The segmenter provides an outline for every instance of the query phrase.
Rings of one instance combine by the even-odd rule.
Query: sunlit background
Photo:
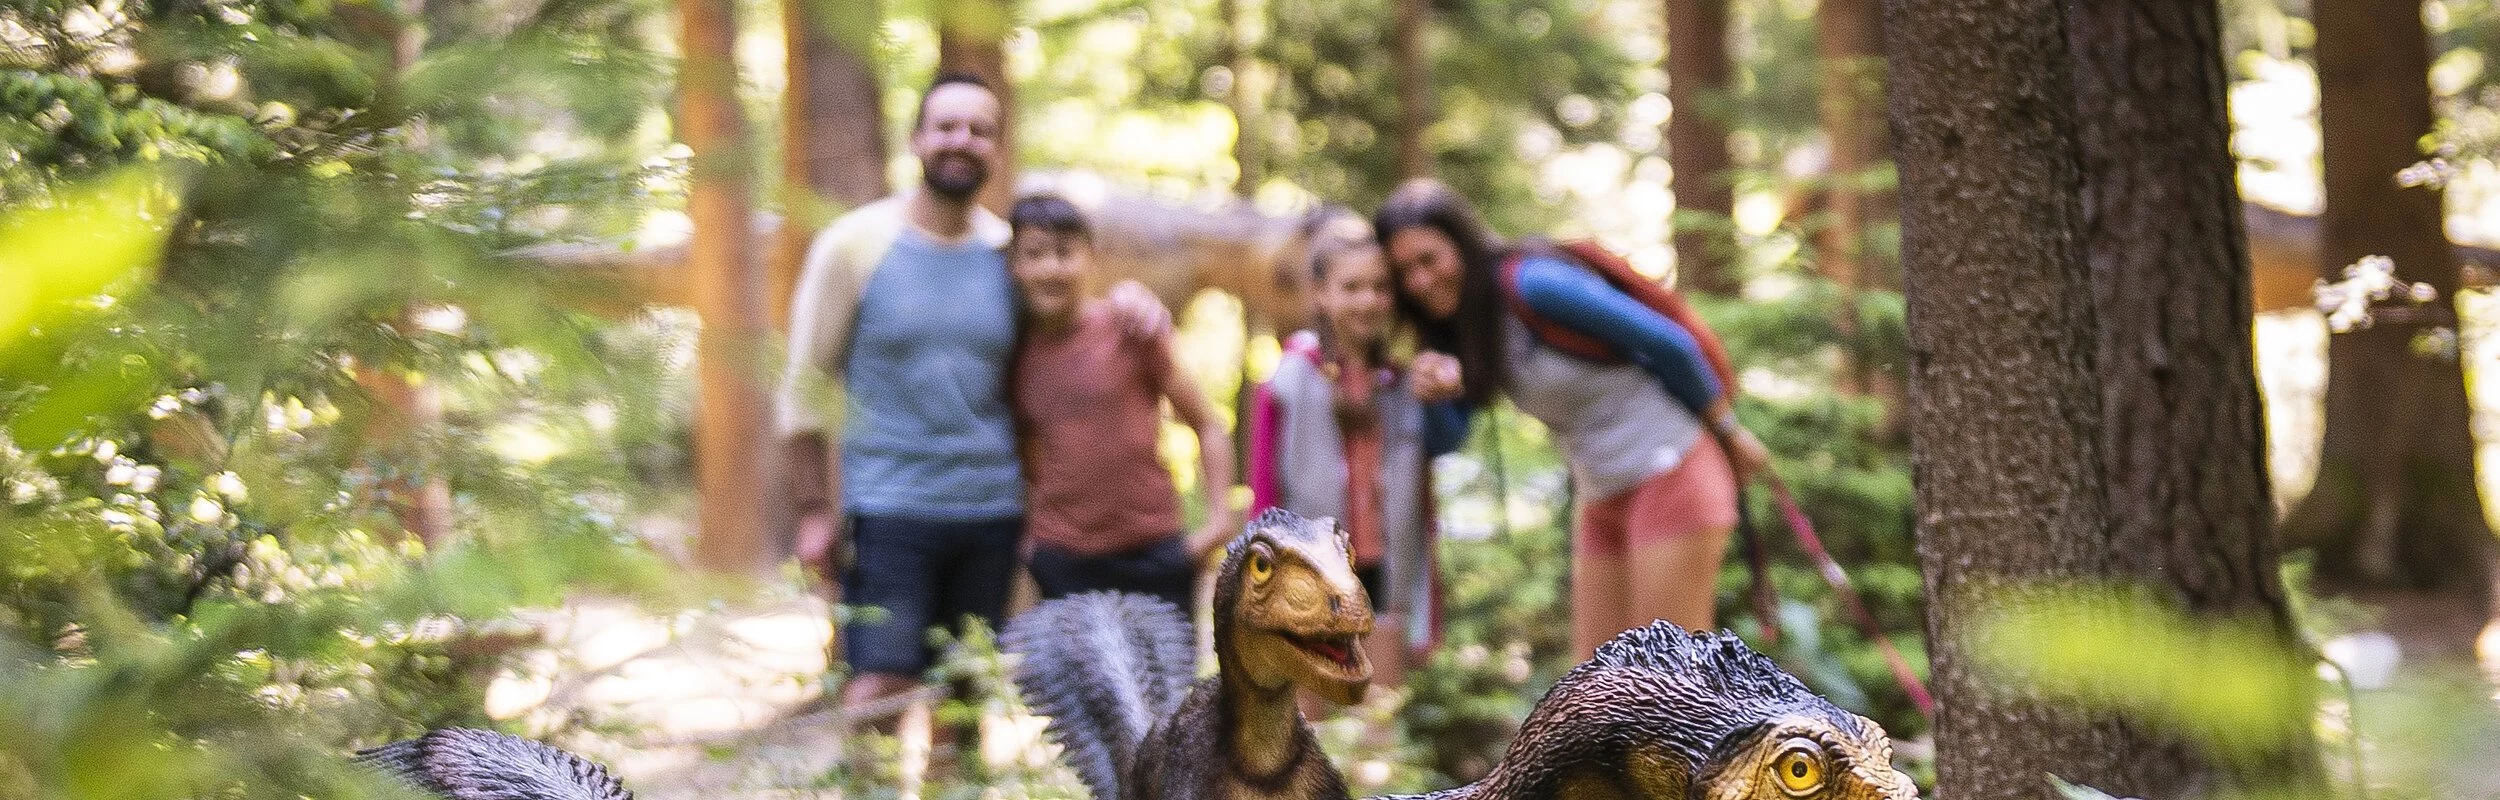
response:
[[[500,725],[610,760],[642,797],[1076,797],[979,641],[941,669],[979,690],[939,715],[981,729],[981,750],[924,776],[899,740],[839,737],[823,699],[831,606],[793,564],[758,581],[707,577],[687,567],[700,521],[691,460],[698,329],[685,259],[689,151],[671,125],[676,20],[658,0],[143,4],[109,0],[0,6],[0,606],[0,797],[339,796],[379,790],[358,775],[324,767],[343,752],[447,724]],[[1700,301],[1744,363],[1744,408],[1891,636],[1924,663],[1905,445],[1884,393],[1846,390],[1854,360],[1898,371],[1899,284],[1841,288],[1819,271],[1820,194],[1838,181],[1890,189],[1890,165],[1835,176],[1816,112],[1814,0],[1735,0],[1732,91],[1688,110],[1670,103],[1656,0],[1438,3],[1424,35],[1434,119],[1421,137],[1438,173],[1480,201],[1504,233],[1596,238],[1653,276],[1676,277],[1673,225],[1734,229],[1742,292]],[[1220,401],[1272,368],[1289,301],[1205,264],[1252,270],[1292,264],[1288,231],[1323,203],[1369,210],[1398,178],[1388,0],[1026,0],[1001,20],[1021,181],[1170,237],[1110,261],[1176,303],[1186,367]],[[1406,686],[1323,726],[1359,794],[1426,788],[1482,768],[1539,690],[1569,664],[1558,625],[1569,483],[1542,431],[1523,414],[1499,412],[1436,471],[1450,593],[1450,642]],[[2365,694],[2329,697],[2314,717],[2339,770],[2359,751],[2386,787],[2437,785],[2490,731],[2488,682],[2405,683],[2377,622],[2349,606],[2303,599],[2304,630]],[[2245,200],[2286,221],[2295,250],[2320,207],[2318,91],[2304,2],[2226,2],[2233,134]],[[2437,129],[2415,178],[2443,184],[2453,242],[2500,249],[2499,7],[2489,0],[2429,0]],[[1818,690],[1892,730],[1906,768],[1928,779],[1927,724],[1813,569],[1773,528],[1774,620],[1743,604],[1744,570],[1723,575],[1723,620],[1740,631],[1781,630],[1774,655]],[[2308,290],[2319,266],[2260,245],[2256,337],[2278,507],[2296,503],[2317,473],[2329,329]],[[770,220],[821,221],[842,204],[784,193],[785,8],[742,2],[736,53],[754,204]],[[920,89],[937,69],[943,1],[894,0],[861,15],[881,94],[890,187],[917,183],[904,142]],[[2485,270],[2456,299],[2461,325],[2426,357],[2460,358],[2472,393],[2485,499],[2500,496],[2500,310]],[[1676,113],[1709,114],[1729,124],[1736,201],[1727,219],[1681,211],[1661,131]],[[2196,727],[2278,700],[2144,686],[2110,704]],[[2105,597],[2039,613],[2136,621],[2181,659],[2211,660],[2209,632]],[[2063,670],[2113,669],[2101,628],[2078,623]],[[1163,451],[1188,498],[1196,449],[1174,424]],[[1882,273],[1898,250],[1898,224],[1878,218],[1862,237]]]

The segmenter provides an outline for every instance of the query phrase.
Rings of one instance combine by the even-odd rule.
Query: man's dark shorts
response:
[[[1046,545],[1036,545],[1028,565],[1045,600],[1091,591],[1119,591],[1160,597],[1189,615],[1193,600],[1197,567],[1179,535],[1140,549],[1100,556],[1080,555]]]
[[[928,639],[928,629],[941,624],[958,632],[963,615],[977,616],[994,630],[999,627],[1010,594],[1023,518],[977,521],[951,521],[860,515],[851,517],[851,537],[856,553],[843,580],[844,604],[882,609],[868,614],[874,621],[855,620],[843,627],[845,661],[854,672],[919,676],[933,664],[936,654]]]

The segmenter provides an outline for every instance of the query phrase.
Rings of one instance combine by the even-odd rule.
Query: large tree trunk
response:
[[[1432,158],[1426,145],[1425,136],[1431,121],[1429,106],[1429,69],[1422,42],[1429,9],[1425,0],[1395,0],[1392,23],[1392,50],[1395,66],[1400,125],[1397,134],[1397,156],[1401,178],[1427,177],[1433,174]]]
[[[1889,157],[1890,143],[1884,115],[1881,6],[1879,0],[1821,0],[1817,9],[1818,112],[1829,147],[1823,226],[1817,234],[1815,252],[1822,273],[1841,293],[1839,329],[1851,342],[1844,387],[1856,393],[1877,395],[1898,407],[1899,385],[1882,365],[1866,363],[1864,347],[1856,341],[1861,329],[1856,311],[1858,293],[1870,290],[1896,290],[1901,286],[1896,264],[1867,239],[1871,224],[1896,213],[1891,192],[1867,187],[1869,174]]]
[[[2454,328],[2455,259],[2444,237],[2440,196],[2435,189],[2400,187],[2394,173],[2422,157],[2415,142],[2430,129],[2427,35],[2414,3],[2317,0],[2315,7],[2325,189],[2319,266],[2332,279],[2362,256],[2388,255],[2402,278],[2436,287],[2438,304],[2400,314],[2382,314],[2374,328],[2336,335],[2330,345],[2325,437],[2317,483],[2285,524],[2293,542],[2318,548],[2317,576],[2322,587],[2409,606],[2395,623],[2410,644],[2452,654],[2469,654],[2473,635],[2490,616],[2492,540],[2474,479],[2474,449],[2460,365],[2454,358],[2413,355],[2408,345],[2433,326]]]
[[[762,434],[768,427],[755,347],[766,336],[764,285],[760,261],[751,256],[750,165],[746,128],[736,92],[734,0],[680,0],[682,55],[679,78],[678,138],[692,151],[688,209],[694,228],[687,258],[703,328],[700,335],[695,452],[700,519],[694,555],[699,566],[736,573],[761,569],[765,554],[765,482],[756,476],[773,472],[775,465]]]
[[[1019,133],[1016,121],[1015,93],[1006,70],[1004,41],[1012,25],[1012,0],[939,0],[939,73],[969,73],[987,82],[1000,103],[1000,128],[997,140],[1000,170],[990,178],[979,194],[979,204],[1004,215],[1016,196],[1017,162],[1015,143]]]
[[[1910,362],[1910,424],[1919,556],[1929,598],[1929,652],[1938,695],[1936,796],[1967,800],[2051,797],[2045,773],[2096,786],[2116,785],[2135,755],[2123,728],[2017,686],[1993,682],[1977,660],[1990,643],[1970,621],[1978,603],[2003,601],[2016,587],[2100,577],[2107,558],[2108,508],[2095,351],[2099,345],[2091,272],[2081,249],[2080,173],[2072,117],[2072,89],[2060,0],[1890,0],[1887,5],[1891,72],[1890,110],[1901,167]]]
[[[2069,20],[2084,175],[2085,234],[2101,333],[2097,357],[2104,407],[2104,476],[2109,494],[2108,556],[2116,578],[2153,589],[2156,597],[2203,617],[2262,622],[2286,654],[2301,650],[2280,577],[2253,354],[2251,279],[2224,94],[2227,86],[2215,0],[2152,4],[2118,0],[2071,0]],[[2167,798],[2211,797],[2221,788],[2287,789],[2313,786],[2317,774],[2311,735],[2293,730],[2283,751],[2224,764],[2185,740],[2131,727],[2125,776],[2100,788],[2124,795]],[[2305,687],[2304,664],[2285,659],[2285,684]]]
[[[886,165],[889,152],[874,49],[882,14],[882,0],[785,0],[783,8],[788,82],[784,93],[782,186],[784,217],[771,267],[768,319],[785,322],[805,249],[815,231],[838,214],[889,194]]]
[[[1666,132],[1672,184],[1677,210],[1713,214],[1722,224],[1674,226],[1673,238],[1678,286],[1698,291],[1729,296],[1741,290],[1741,281],[1733,272],[1731,157],[1726,127],[1703,108],[1713,100],[1723,100],[1730,86],[1727,0],[1666,0],[1663,7],[1666,18],[1668,91],[1671,109]]]

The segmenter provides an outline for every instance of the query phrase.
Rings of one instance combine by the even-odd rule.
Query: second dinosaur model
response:
[[[1623,632],[1599,648],[1593,658],[1570,671],[1536,704],[1497,764],[1484,779],[1448,790],[1381,800],[1913,800],[1919,795],[1910,778],[1893,767],[1891,741],[1879,724],[1830,703],[1731,633],[1690,632],[1663,621]]]

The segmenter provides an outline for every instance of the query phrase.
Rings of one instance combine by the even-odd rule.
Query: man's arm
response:
[[[830,579],[841,565],[835,559],[841,519],[839,504],[839,464],[832,440],[819,431],[805,431],[784,438],[783,454],[796,520],[795,550],[802,563]]]
[[[794,522],[794,547],[802,562],[819,571],[834,569],[842,516],[838,442],[842,368],[847,356],[847,343],[860,299],[862,265],[880,257],[894,234],[878,217],[854,215],[838,221],[811,241],[791,307],[787,360],[775,400],[776,430],[781,434]]]

